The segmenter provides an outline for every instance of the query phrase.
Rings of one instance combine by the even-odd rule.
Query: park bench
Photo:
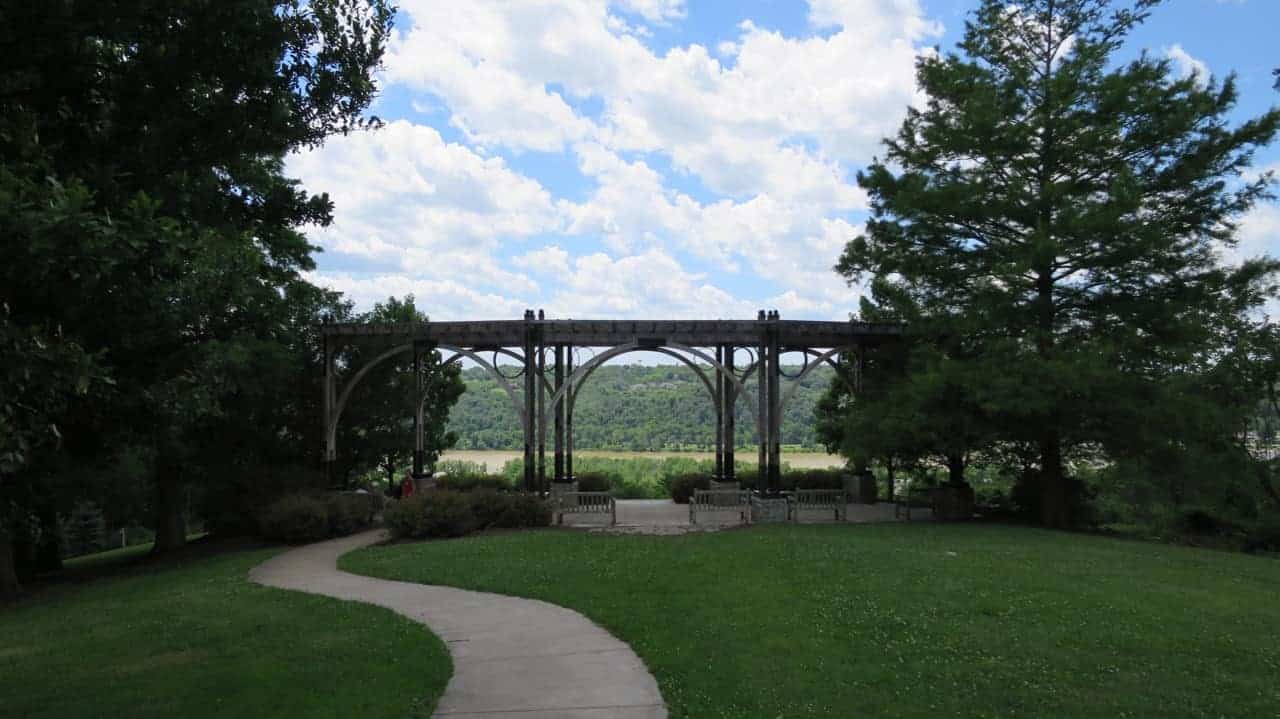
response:
[[[904,481],[895,488],[894,497],[894,513],[895,519],[904,519],[910,522],[912,508],[929,508],[932,512],[933,504],[933,488],[927,487],[914,486],[910,481]]]
[[[553,510],[556,515],[557,524],[563,524],[564,514],[605,514],[609,516],[610,525],[616,524],[616,501],[612,493],[608,491],[568,491],[555,494],[553,501]]]
[[[835,521],[842,521],[846,520],[847,504],[847,498],[844,489],[797,489],[791,496],[791,521],[798,521],[800,512],[804,510],[814,510],[833,511]]]
[[[732,489],[714,489],[708,490],[696,489],[689,501],[690,524],[697,524],[697,513],[708,511],[737,511],[742,522],[747,522],[749,517],[751,491]]]

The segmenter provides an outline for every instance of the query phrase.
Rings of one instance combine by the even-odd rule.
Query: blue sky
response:
[[[432,319],[517,318],[527,306],[557,317],[753,317],[757,308],[777,308],[787,318],[842,319],[855,309],[860,289],[847,286],[829,269],[866,218],[866,199],[853,178],[879,151],[879,139],[893,131],[916,96],[912,66],[916,54],[931,46],[952,49],[976,0],[848,0],[700,2],[693,0],[468,0],[403,0],[374,112],[388,123],[382,130],[338,139],[290,159],[290,168],[312,192],[328,192],[336,204],[334,225],[308,233],[323,248],[313,280],[346,292],[363,309],[385,296],[412,293]],[[1253,116],[1280,102],[1270,72],[1280,61],[1273,47],[1280,6],[1275,0],[1169,0],[1134,34],[1124,52],[1169,56],[1180,72],[1238,73],[1242,98],[1235,119]],[[1238,255],[1280,252],[1280,207],[1268,203],[1242,219]],[[1256,165],[1280,168],[1280,147],[1260,152]]]

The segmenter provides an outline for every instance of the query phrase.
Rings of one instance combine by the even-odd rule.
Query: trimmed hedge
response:
[[[381,505],[381,497],[376,494],[348,492],[295,492],[281,497],[267,506],[258,516],[258,530],[266,538],[289,543],[305,543],[353,533],[370,526],[374,516]]]
[[[439,489],[464,492],[473,491],[509,491],[514,489],[507,479],[500,475],[446,475],[438,480]]]
[[[844,480],[847,470],[837,468],[796,470],[783,473],[780,478],[780,490],[791,491],[798,489],[826,489],[839,490],[844,488]],[[675,475],[668,484],[672,499],[679,504],[688,504],[695,489],[708,489],[710,485],[710,476],[702,473]],[[759,489],[763,488],[759,474],[755,471],[740,471],[735,474],[735,478],[743,489]]]
[[[710,475],[700,474],[684,474],[675,476],[671,481],[670,488],[673,501],[678,504],[687,504],[691,501],[694,491],[698,489],[710,489]]]
[[[612,483],[610,477],[604,473],[594,472],[586,472],[574,476],[578,486],[578,491],[587,492],[593,492],[610,491],[612,488]]]
[[[464,492],[442,489],[421,492],[392,504],[384,514],[386,525],[395,538],[442,538],[457,537],[490,528],[519,528],[549,526],[551,522],[551,510],[545,501],[535,495],[487,490]]]

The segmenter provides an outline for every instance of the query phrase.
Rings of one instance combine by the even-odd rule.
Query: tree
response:
[[[351,397],[340,422],[338,439],[342,464],[339,474],[347,484],[362,472],[377,469],[385,475],[389,486],[395,483],[398,472],[411,462],[415,443],[412,421],[421,403],[423,408],[424,466],[432,467],[442,452],[457,443],[456,433],[447,430],[449,412],[466,390],[457,363],[443,365],[439,350],[422,354],[420,365],[422,395],[413,373],[414,365],[411,352],[397,355],[377,366],[366,375]],[[358,321],[400,323],[425,322],[428,318],[416,309],[413,295],[408,295],[402,300],[392,297],[360,316]],[[338,360],[350,370],[356,371],[390,346],[366,343],[345,348]]]
[[[910,333],[919,341],[942,347],[948,337],[964,337],[964,352],[950,354],[966,400],[988,417],[1001,440],[1036,446],[1038,515],[1046,525],[1063,526],[1072,522],[1073,487],[1063,459],[1074,447],[1099,446],[1112,454],[1135,453],[1191,431],[1178,414],[1180,378],[1208,379],[1228,346],[1225,328],[1256,331],[1250,314],[1273,294],[1277,262],[1265,258],[1224,265],[1218,250],[1235,246],[1233,220],[1267,194],[1271,177],[1243,178],[1255,149],[1274,139],[1280,116],[1275,110],[1231,128],[1224,117],[1237,101],[1235,78],[1177,77],[1168,61],[1143,55],[1124,65],[1112,62],[1127,35],[1158,2],[1141,0],[1117,9],[1104,0],[984,0],[967,26],[959,53],[924,55],[917,64],[917,81],[928,97],[924,107],[911,109],[896,137],[887,140],[887,157],[858,176],[872,201],[873,218],[845,250],[836,269],[852,282],[868,277],[920,309]]]
[[[116,383],[114,391],[77,408],[73,442],[93,458],[135,447],[149,459],[158,552],[184,543],[183,510],[189,488],[203,478],[191,465],[220,435],[210,427],[235,424],[226,412],[246,386],[247,369],[281,357],[270,350],[299,291],[314,250],[297,228],[330,222],[332,207],[326,195],[310,196],[283,174],[283,156],[299,147],[314,146],[330,135],[375,127],[378,121],[364,114],[376,89],[373,81],[391,25],[392,8],[383,0],[78,1],[58,0],[43,3],[5,2],[1,13],[8,62],[0,77],[0,157],[9,171],[27,184],[85,188],[78,209],[90,212],[103,231],[82,237],[51,235],[37,225],[3,239],[2,295],[19,326],[58,327],[101,361]]]

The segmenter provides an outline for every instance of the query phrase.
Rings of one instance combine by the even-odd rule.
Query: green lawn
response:
[[[0,717],[41,717],[229,717],[428,717],[453,668],[444,644],[420,625],[380,608],[258,586],[247,581],[247,571],[279,550],[259,550],[196,560],[147,573],[88,583],[0,610]]]
[[[1280,562],[1271,559],[1012,527],[916,524],[863,526],[781,526],[677,537],[604,536],[553,530],[370,548],[343,558],[343,568],[372,575],[536,597],[579,610],[629,643],[655,673],[674,717],[1009,717],[1274,717],[1280,714]]]

